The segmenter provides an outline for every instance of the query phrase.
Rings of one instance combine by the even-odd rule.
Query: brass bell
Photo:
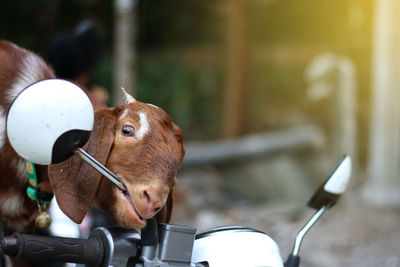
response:
[[[39,213],[36,218],[35,221],[37,227],[41,228],[45,228],[49,227],[52,221],[52,219],[50,215],[46,210],[46,205],[39,205]]]

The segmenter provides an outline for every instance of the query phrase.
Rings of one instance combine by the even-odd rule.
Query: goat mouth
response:
[[[130,205],[132,209],[137,216],[140,221],[143,222],[144,222],[144,218],[141,216],[136,207],[128,190],[127,189],[125,190],[121,190],[122,193],[125,198],[125,199]]]

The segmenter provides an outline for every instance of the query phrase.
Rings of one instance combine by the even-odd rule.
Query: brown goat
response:
[[[62,211],[75,222],[80,223],[92,204],[96,205],[110,214],[121,226],[129,228],[145,226],[145,220],[154,216],[160,221],[169,222],[172,206],[172,188],[175,182],[175,175],[184,157],[183,136],[179,127],[174,124],[162,109],[152,105],[139,102],[128,95],[128,103],[111,109],[98,104],[88,94],[95,109],[95,118],[94,127],[90,138],[84,149],[119,177],[126,187],[127,191],[120,190],[76,155],[61,163],[47,166],[37,166],[40,191],[49,193],[53,192]],[[52,69],[38,56],[31,52],[6,41],[0,41],[0,217],[9,233],[16,230],[25,230],[37,212],[37,203],[28,198],[25,192],[28,184],[24,167],[24,160],[12,149],[5,131],[6,114],[13,100],[19,92],[32,83],[44,79],[55,78]],[[29,134],[29,130],[21,126],[21,130]]]

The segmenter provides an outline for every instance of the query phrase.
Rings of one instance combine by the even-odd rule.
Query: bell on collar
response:
[[[45,228],[49,227],[52,221],[52,219],[50,215],[46,210],[46,205],[44,204],[39,204],[39,213],[36,218],[35,221],[37,227],[41,228]]]

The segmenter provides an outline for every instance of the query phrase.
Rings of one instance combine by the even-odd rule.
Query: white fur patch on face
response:
[[[43,74],[42,70],[46,67],[45,63],[37,56],[34,54],[27,54],[22,61],[22,66],[21,66],[19,74],[12,85],[12,86],[8,92],[8,102],[12,102],[15,98],[24,88],[33,83],[42,79],[42,74]]]
[[[3,215],[10,216],[20,216],[26,213],[26,211],[23,206],[24,200],[24,198],[19,194],[9,197],[4,199],[0,204],[2,212]]]
[[[147,115],[146,113],[141,111],[140,113],[139,111],[140,124],[140,128],[136,133],[138,139],[141,140],[143,139],[145,135],[149,132],[150,128]]]
[[[0,109],[0,147],[3,147],[4,143],[5,145],[6,137],[5,127],[6,121],[6,115],[3,108],[1,106]]]
[[[129,115],[129,110],[127,109],[125,109],[122,114],[121,114],[119,118],[120,120],[124,118]]]

